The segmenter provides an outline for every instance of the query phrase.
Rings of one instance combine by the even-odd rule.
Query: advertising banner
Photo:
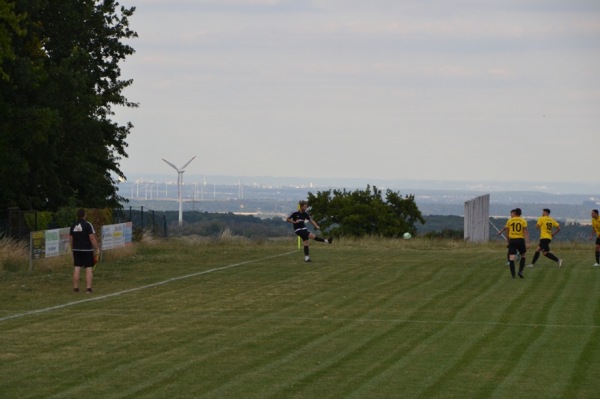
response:
[[[102,226],[102,243],[101,247],[103,251],[106,250],[124,246],[132,243],[132,222],[116,224]]]
[[[45,257],[49,257],[67,254],[70,252],[69,234],[70,228],[60,228],[62,229],[45,230]]]
[[[36,231],[31,233],[31,238],[30,236],[31,246],[31,258],[35,259],[39,259],[44,257],[45,247],[45,236],[44,231]]]
[[[70,227],[41,231],[35,231],[30,233],[30,271],[33,269],[32,259],[42,259],[67,254],[71,252],[69,236]],[[132,244],[132,222],[102,226],[102,240],[100,246],[102,251]]]

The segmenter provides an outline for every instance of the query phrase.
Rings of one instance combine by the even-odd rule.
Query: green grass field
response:
[[[374,240],[340,241],[330,245],[311,243],[312,264],[305,264],[293,241],[255,242],[232,239],[218,243],[179,239],[138,245],[121,252],[108,253],[95,274],[95,294],[71,293],[70,257],[48,266],[39,261],[33,274],[18,270],[4,271],[1,276],[0,333],[3,347],[0,356],[0,398],[492,398],[597,398],[600,384],[600,268],[593,268],[593,246],[555,245],[552,249],[566,260],[562,269],[543,257],[534,269],[525,268],[525,279],[512,279],[505,263],[505,246],[498,244],[478,245],[450,242]]]

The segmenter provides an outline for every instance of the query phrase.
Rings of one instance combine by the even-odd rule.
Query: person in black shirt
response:
[[[74,262],[73,283],[74,291],[78,293],[81,268],[83,267],[86,272],[86,293],[92,293],[93,266],[95,265],[96,259],[94,252],[98,253],[99,247],[95,235],[95,230],[91,223],[85,221],[86,213],[84,209],[79,209],[77,212],[78,221],[70,227],[70,243],[73,255]]]
[[[331,244],[333,241],[333,237],[326,239],[319,237],[308,231],[305,222],[308,222],[312,224],[316,230],[320,230],[319,226],[310,216],[307,212],[308,204],[306,201],[300,201],[298,210],[291,213],[286,220],[289,224],[292,222],[295,234],[303,240],[304,250],[305,262],[311,262],[309,254],[309,239],[314,239],[315,241],[327,243]]]

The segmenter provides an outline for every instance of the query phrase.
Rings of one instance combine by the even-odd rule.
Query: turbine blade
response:
[[[187,167],[196,157],[195,155],[193,158],[188,161],[185,165],[181,167],[181,170],[185,169],[185,167]]]
[[[162,160],[172,167],[179,172],[180,171],[175,165],[168,161],[163,158]]]

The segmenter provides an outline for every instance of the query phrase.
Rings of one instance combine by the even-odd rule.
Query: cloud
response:
[[[193,13],[198,12],[207,13],[232,14],[249,13],[253,15],[257,13],[282,13],[294,11],[308,11],[313,9],[311,1],[305,0],[144,0],[139,7],[146,8],[150,8],[157,11],[169,13]]]
[[[572,149],[589,140],[598,124],[600,51],[599,11],[582,0],[455,0],[451,1],[275,0],[144,0],[130,21],[141,37],[131,42],[137,53],[123,66],[124,78],[134,78],[134,85],[127,89],[127,96],[142,106],[125,114],[137,125],[132,133],[128,165],[151,169],[165,147],[204,148],[209,138],[214,148],[227,148],[230,155],[226,163],[214,150],[203,153],[197,166],[213,173],[240,173],[290,175],[327,171],[329,177],[368,176],[402,177],[398,162],[414,165],[415,178],[489,177],[522,176],[519,166],[490,164],[473,169],[474,160],[483,165],[489,157],[482,148],[506,149],[509,142],[518,141],[524,153],[531,153],[545,137],[558,137],[554,151],[560,151],[562,176],[568,175],[570,166],[584,162],[574,178],[585,180],[593,177],[592,146],[581,148],[582,155],[563,154],[562,148]],[[307,166],[302,172],[282,148],[296,142],[301,133],[309,150],[302,156]],[[579,140],[561,146],[566,132]],[[552,178],[560,171],[552,169],[546,175]],[[427,162],[422,154],[435,158],[435,162]]]
[[[493,77],[500,78],[504,78],[510,76],[509,70],[506,68],[499,67],[495,68],[492,68],[488,70],[488,75]]]

